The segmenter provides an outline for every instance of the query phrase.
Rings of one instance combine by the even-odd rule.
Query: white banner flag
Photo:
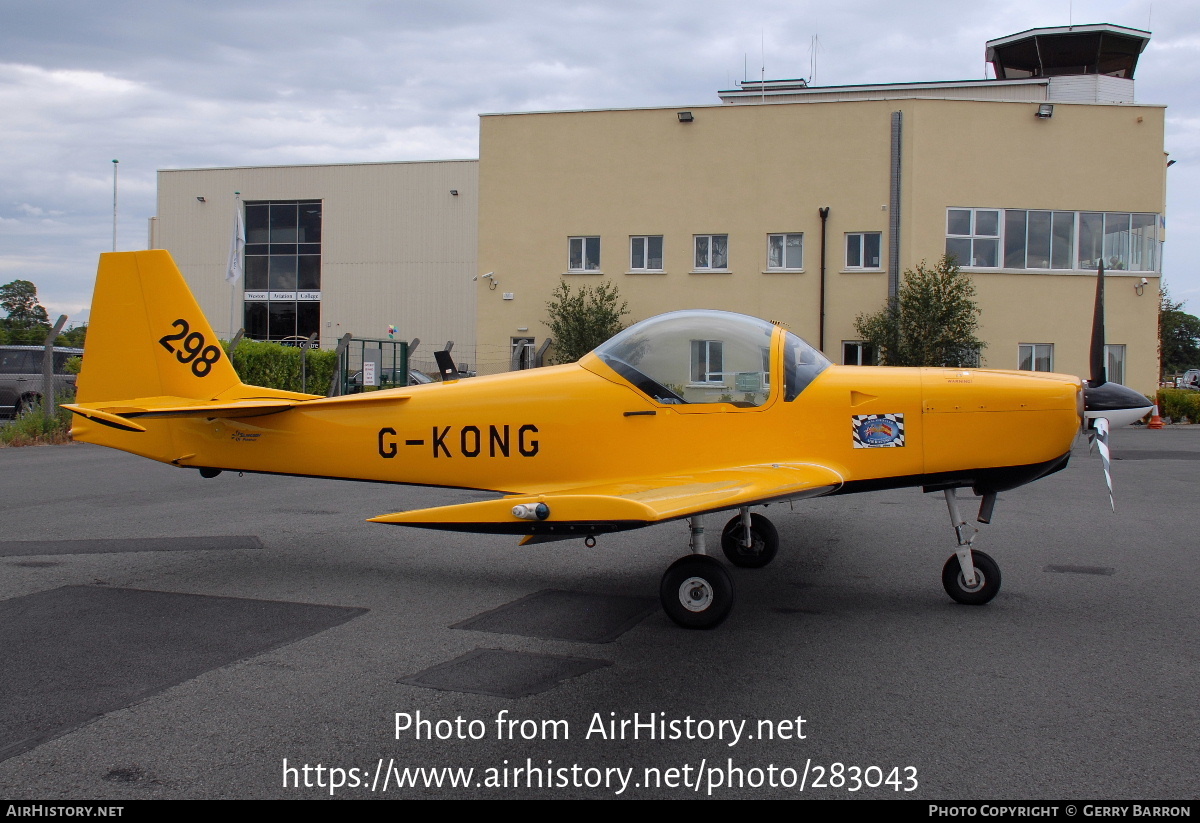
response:
[[[245,233],[242,204],[240,200],[236,200],[234,233],[231,243],[226,279],[231,284],[239,280],[242,276],[245,241]]]

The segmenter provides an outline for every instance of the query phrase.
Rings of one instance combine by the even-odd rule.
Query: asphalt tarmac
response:
[[[975,544],[999,562],[1004,586],[986,607],[957,606],[941,589],[941,568],[956,546],[942,496],[901,489],[769,507],[783,540],[778,559],[764,570],[732,569],[739,598],[730,619],[714,631],[686,631],[672,624],[657,606],[658,579],[688,545],[684,522],[602,537],[592,550],[580,540],[518,548],[514,538],[403,529],[363,522],[371,515],[487,497],[470,492],[225,473],[213,479],[98,447],[77,445],[0,450],[0,792],[4,799],[654,797],[658,798],[1195,799],[1200,793],[1200,723],[1196,472],[1200,467],[1200,426],[1125,430],[1113,435],[1117,514],[1110,510],[1099,461],[1079,445],[1067,470],[1003,495]]]

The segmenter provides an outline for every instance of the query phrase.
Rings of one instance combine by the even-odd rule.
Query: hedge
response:
[[[1175,422],[1180,422],[1185,418],[1191,422],[1200,422],[1200,392],[1190,390],[1170,388],[1159,388],[1157,395],[1157,401],[1161,417],[1168,417]]]
[[[302,388],[301,375],[301,357],[302,349],[273,343],[242,339],[230,358],[233,366],[242,381],[248,384],[297,392],[306,391],[310,394],[324,395],[328,393],[338,365],[338,357],[334,350],[307,350],[307,388]]]

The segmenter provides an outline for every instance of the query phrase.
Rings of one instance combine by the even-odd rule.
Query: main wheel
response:
[[[969,605],[983,605],[995,597],[1001,585],[1001,575],[998,565],[988,554],[973,549],[971,555],[975,570],[976,581],[974,586],[967,587],[957,555],[951,555],[943,568],[942,577],[943,586],[952,599],[959,603]]]
[[[756,513],[751,515],[751,547],[744,546],[744,531],[740,515],[733,517],[724,527],[721,538],[722,549],[727,559],[735,566],[746,568],[761,568],[770,563],[776,556],[779,544],[779,539],[777,530],[769,519]]]
[[[713,558],[703,555],[688,555],[674,562],[664,574],[660,586],[660,599],[664,610],[673,621],[684,628],[705,629],[714,628],[727,617],[734,603],[734,589],[732,579],[722,564]]]

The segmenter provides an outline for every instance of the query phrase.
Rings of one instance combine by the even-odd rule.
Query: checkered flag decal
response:
[[[904,423],[904,413],[895,414],[852,415],[853,448],[896,448],[905,446]]]

